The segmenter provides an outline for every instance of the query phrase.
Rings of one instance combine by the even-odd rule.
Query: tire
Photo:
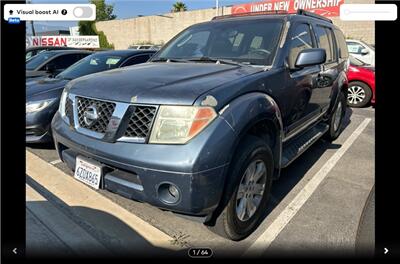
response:
[[[233,193],[230,198],[228,196],[229,201],[221,213],[216,220],[216,225],[207,227],[212,231],[217,234],[228,239],[237,241],[243,239],[252,233],[258,226],[265,216],[272,180],[274,166],[272,153],[270,148],[264,141],[257,137],[253,136],[248,136],[242,142],[237,149],[231,164],[228,174],[231,180],[235,181]],[[259,171],[261,176],[255,182],[255,178],[250,177],[252,168]],[[247,211],[247,200],[252,202],[253,207],[251,211]],[[255,186],[259,187],[258,192],[263,194],[254,195],[255,190],[252,190]],[[243,188],[246,181],[250,183],[246,186],[252,186],[247,191]],[[244,197],[237,199],[239,192]],[[242,214],[236,213],[239,208],[243,209],[241,210]],[[262,184],[265,188],[260,192]],[[265,173],[261,173],[264,167]],[[250,184],[254,180],[255,185]],[[240,206],[246,204],[246,207]]]
[[[324,137],[326,140],[331,141],[335,140],[339,136],[342,131],[343,127],[343,122],[346,111],[347,103],[347,101],[343,92],[340,92],[338,96],[340,96],[339,97],[332,113],[328,121],[327,122],[329,126],[329,128]]]
[[[365,106],[370,103],[372,96],[372,92],[370,87],[366,84],[362,82],[354,81],[355,82],[350,82],[348,86],[348,91],[347,104],[351,107],[360,108]]]

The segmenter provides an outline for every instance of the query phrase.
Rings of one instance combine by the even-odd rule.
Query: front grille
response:
[[[116,104],[114,103],[93,99],[80,97],[76,97],[77,101],[77,108],[78,120],[79,126],[99,133],[105,133],[109,122],[115,109]],[[90,106],[94,106],[97,110],[98,118],[93,123],[89,125],[85,122],[84,117],[85,112]]]
[[[69,98],[67,98],[65,108],[65,114],[67,117],[69,121],[70,125],[74,126],[73,111],[73,103],[71,99]]]
[[[124,135],[126,137],[130,137],[147,138],[151,128],[151,125],[155,116],[156,111],[156,107],[148,106],[135,106],[135,110],[131,117],[130,118],[127,128]]]

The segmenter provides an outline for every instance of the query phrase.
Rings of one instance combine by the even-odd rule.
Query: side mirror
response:
[[[56,68],[54,64],[50,63],[46,65],[45,68],[46,72],[50,73],[54,73],[56,70]]]
[[[312,48],[310,49],[305,49],[301,51],[298,55],[295,63],[295,67],[298,68],[302,68],[308,66],[318,65],[324,63],[326,60],[326,53],[325,49],[317,48]]]
[[[361,50],[361,54],[363,55],[367,55],[369,53],[368,49],[365,48]]]

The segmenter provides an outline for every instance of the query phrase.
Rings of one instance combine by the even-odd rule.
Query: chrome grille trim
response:
[[[76,131],[82,134],[99,139],[102,139],[106,141],[111,141],[139,143],[147,143],[151,133],[151,129],[159,107],[156,105],[134,104],[111,101],[73,94],[69,94],[69,98],[72,100],[73,108],[73,114],[74,124],[69,124],[74,127]],[[108,122],[104,132],[98,132],[84,126],[81,126],[81,122],[79,122],[78,103],[79,98],[81,98],[115,104],[114,110],[108,119]],[[137,111],[137,109],[143,109],[148,108],[152,110],[151,120],[146,120],[146,128],[144,132],[148,132],[145,137],[131,136],[127,136],[127,131],[129,124]],[[133,108],[133,114],[132,110],[128,111],[129,108]],[[111,125],[114,123],[118,125],[115,126]],[[130,112],[132,116],[127,116]]]
[[[97,133],[105,134],[109,123],[113,115],[116,105],[116,103],[109,102],[101,100],[89,98],[78,96],[76,96],[76,105],[78,120],[77,118],[77,123],[79,123],[79,126]],[[84,120],[84,114],[87,109],[92,106],[95,106],[97,109],[99,118],[90,125],[86,124]]]

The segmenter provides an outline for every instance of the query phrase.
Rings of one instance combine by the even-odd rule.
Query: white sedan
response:
[[[348,49],[348,52],[354,57],[358,59],[367,64],[369,64],[373,66],[375,65],[375,48],[368,44],[360,40],[348,39],[346,41]]]

